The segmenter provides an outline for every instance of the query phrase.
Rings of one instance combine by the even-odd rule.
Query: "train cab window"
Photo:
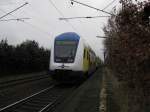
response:
[[[78,43],[78,41],[63,40],[57,40],[55,41],[54,52],[54,58],[55,62],[60,63],[73,63],[75,59],[77,49]]]

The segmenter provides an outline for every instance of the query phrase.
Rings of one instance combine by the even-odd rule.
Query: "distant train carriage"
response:
[[[64,79],[62,80],[73,78],[83,78],[88,77],[88,75],[92,73],[96,68],[96,55],[84,40],[84,39],[79,36],[78,34],[72,32],[68,32],[60,35],[55,38],[54,43],[51,50],[50,65],[49,69],[50,69],[53,78],[59,80]]]

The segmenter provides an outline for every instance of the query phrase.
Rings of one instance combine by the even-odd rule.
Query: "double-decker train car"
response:
[[[96,67],[96,56],[94,52],[84,40],[83,38],[82,38],[77,34],[73,32],[68,32],[59,35],[56,37],[52,46],[50,60],[50,64],[49,69],[53,78],[57,80],[69,80],[79,78],[85,78],[89,76],[89,74],[90,74],[95,71]]]

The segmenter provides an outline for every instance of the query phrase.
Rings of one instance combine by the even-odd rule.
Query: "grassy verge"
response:
[[[123,82],[119,82],[113,74],[113,73],[110,69],[106,68],[105,67],[105,72],[104,76],[105,75],[106,88],[107,100],[106,98],[107,104],[107,112],[128,112],[128,101],[127,88],[125,83]]]

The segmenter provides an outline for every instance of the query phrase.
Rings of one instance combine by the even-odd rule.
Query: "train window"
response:
[[[86,55],[86,50],[84,48],[84,59]]]
[[[89,55],[88,50],[87,52],[87,60],[89,57],[88,58]]]

